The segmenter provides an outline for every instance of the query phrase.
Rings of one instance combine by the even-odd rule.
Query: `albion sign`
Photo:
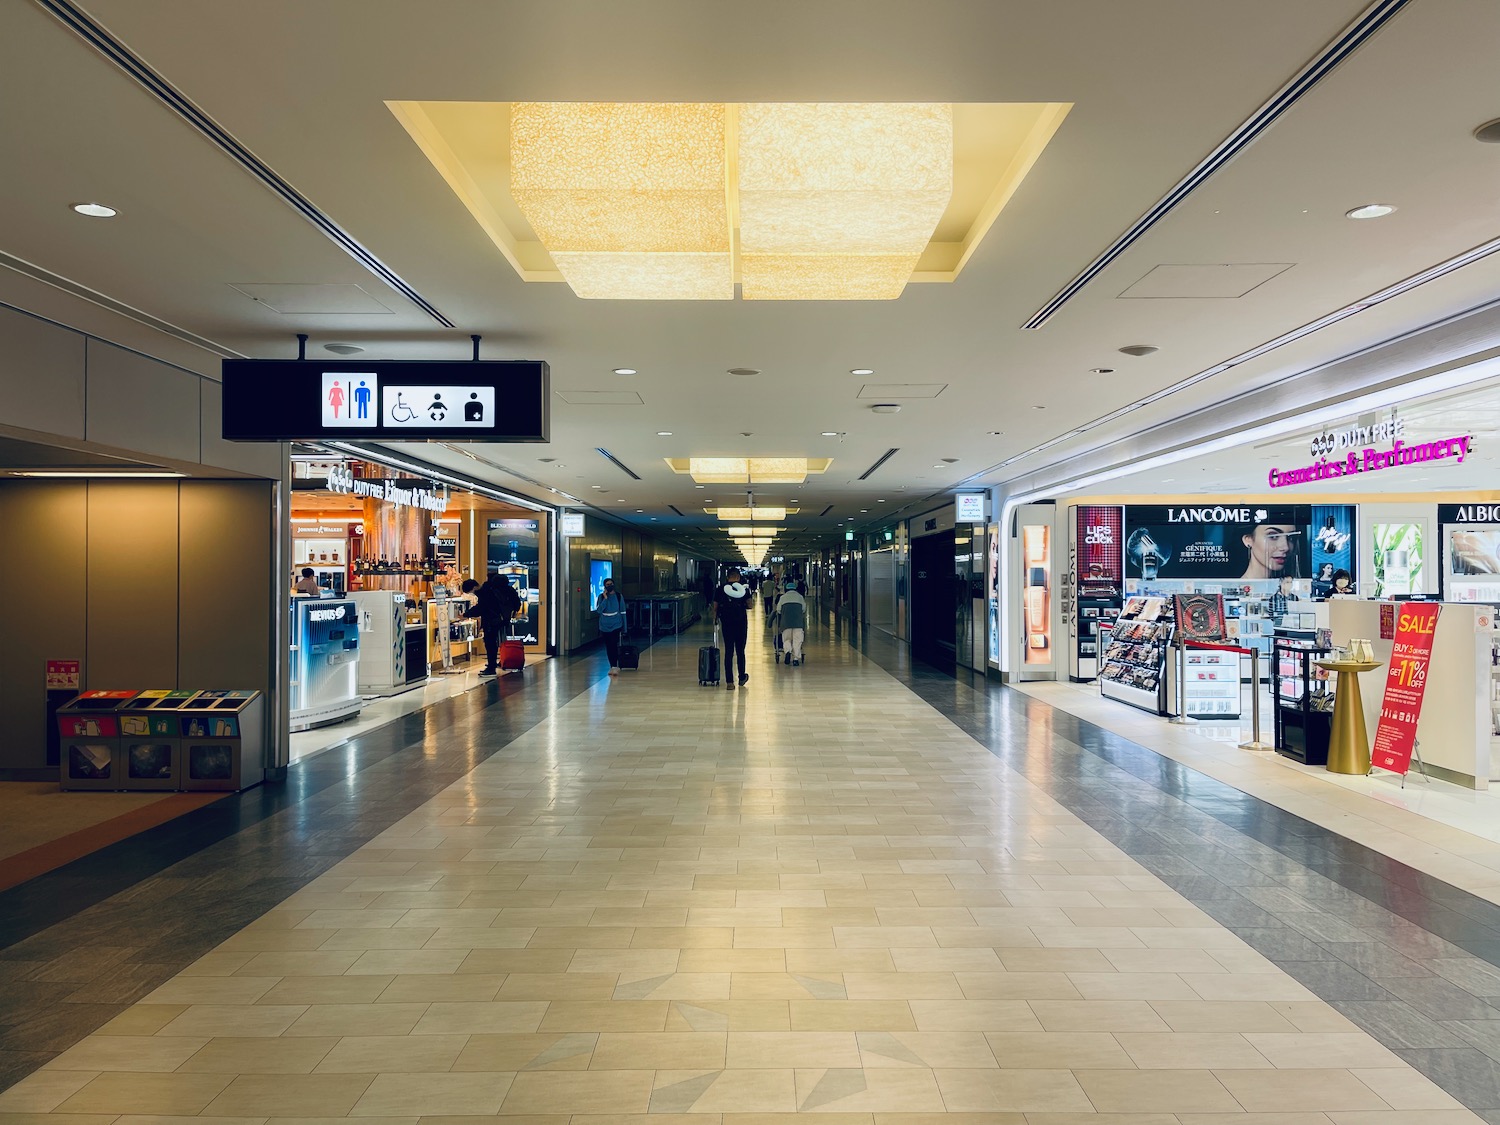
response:
[[[1397,439],[1390,450],[1368,448],[1348,453],[1344,459],[1322,459],[1310,465],[1284,471],[1273,468],[1269,473],[1268,484],[1273,488],[1338,479],[1398,467],[1449,459],[1462,463],[1469,454],[1473,440],[1472,436],[1458,436],[1430,442],[1408,445]]]

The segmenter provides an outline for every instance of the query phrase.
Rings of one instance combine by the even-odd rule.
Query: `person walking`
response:
[[[776,604],[785,659],[785,666],[800,665],[805,636],[807,603],[797,584],[793,584],[781,595]]]
[[[748,610],[750,595],[749,587],[740,581],[740,571],[732,567],[726,574],[726,581],[716,591],[713,603],[713,620],[723,630],[723,651],[724,673],[727,690],[735,690],[735,661],[737,655],[739,668],[738,685],[743,687],[748,681],[745,650],[748,634]]]
[[[779,592],[777,579],[774,572],[769,572],[762,584],[762,601],[767,627],[771,626],[774,619],[775,608]]]
[[[617,592],[613,579],[607,576],[603,583],[603,589],[594,608],[599,615],[599,631],[604,640],[609,666],[609,676],[617,676],[619,672],[619,647],[626,619],[626,603],[622,595]]]
[[[520,608],[520,598],[514,586],[500,573],[491,573],[484,584],[475,591],[476,602],[464,614],[464,618],[479,617],[486,653],[486,666],[478,673],[482,676],[495,676],[498,671],[498,650],[511,621]]]

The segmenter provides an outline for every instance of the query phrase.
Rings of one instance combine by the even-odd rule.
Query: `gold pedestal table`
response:
[[[1314,662],[1318,667],[1337,673],[1335,704],[1331,727],[1330,741],[1326,771],[1352,775],[1368,774],[1371,767],[1371,755],[1358,674],[1380,668],[1380,661],[1334,660],[1319,660]]]

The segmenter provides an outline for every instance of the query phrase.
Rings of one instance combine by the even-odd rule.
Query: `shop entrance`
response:
[[[955,665],[957,639],[955,603],[955,588],[959,586],[954,571],[955,534],[952,530],[913,539],[911,549],[911,639],[913,655],[920,660],[949,669]],[[967,582],[960,587],[965,601],[967,597]]]

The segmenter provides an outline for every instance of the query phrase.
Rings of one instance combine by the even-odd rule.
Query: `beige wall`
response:
[[[83,688],[247,688],[269,691],[273,674],[270,632],[280,602],[272,564],[273,481],[0,481],[0,523],[11,546],[0,565],[5,578],[6,611],[0,623],[0,771],[40,769],[46,767],[45,664],[48,659],[77,659],[83,663]]]

